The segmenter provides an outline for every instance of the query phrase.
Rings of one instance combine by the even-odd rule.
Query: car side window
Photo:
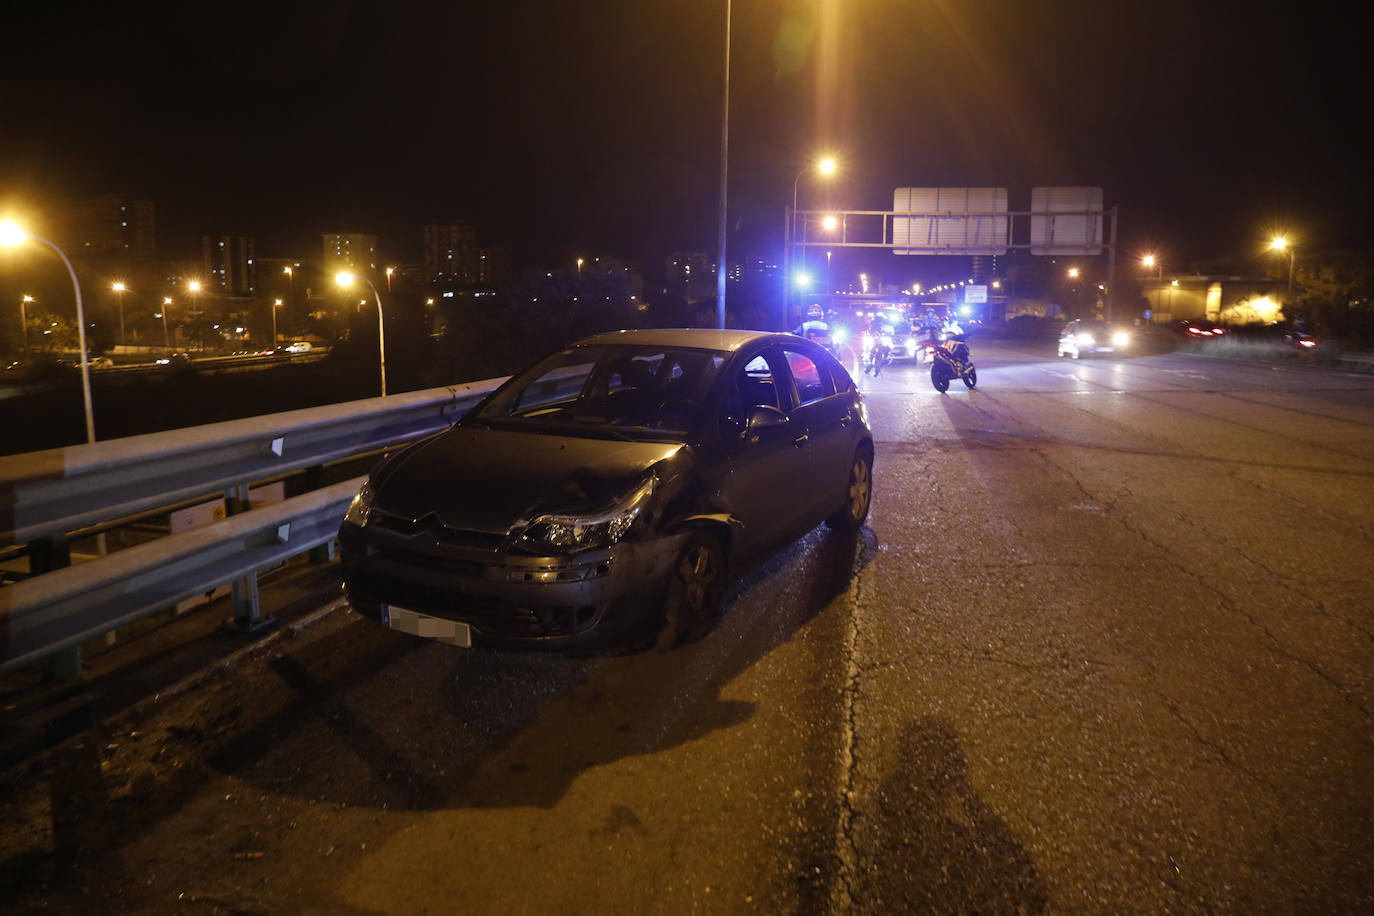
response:
[[[783,402],[772,367],[763,354],[756,356],[737,372],[729,384],[724,402],[721,420],[722,433],[728,436],[739,433],[744,429],[750,410],[758,405],[782,409]]]
[[[784,353],[794,381],[799,404],[804,405],[824,398],[835,393],[834,384],[827,370],[810,356],[798,351],[784,348]]]

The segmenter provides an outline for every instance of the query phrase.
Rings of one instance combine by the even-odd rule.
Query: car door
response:
[[[808,514],[817,521],[830,514],[839,504],[847,483],[854,446],[855,419],[852,398],[837,391],[837,381],[825,356],[811,348],[794,345],[782,345],[782,356],[787,365],[793,402],[792,420],[804,431],[806,442],[804,450],[808,456]]]
[[[721,481],[718,502],[743,526],[740,534],[745,551],[758,547],[795,528],[810,511],[808,480],[810,469],[805,426],[792,415],[793,405],[786,363],[776,348],[772,347],[749,354],[742,354],[726,384],[727,388],[718,422],[727,457],[727,469]],[[774,425],[746,427],[751,409],[769,406],[778,412]]]

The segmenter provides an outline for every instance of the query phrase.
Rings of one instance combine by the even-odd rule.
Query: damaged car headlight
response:
[[[603,511],[584,514],[551,514],[540,516],[528,525],[519,537],[518,544],[525,549],[540,553],[562,553],[607,547],[620,541],[630,529],[648,502],[655,488],[655,477],[649,476],[627,495]]]
[[[344,518],[345,522],[352,524],[358,527],[364,527],[368,521],[375,492],[368,481],[360,489],[351,501]]]

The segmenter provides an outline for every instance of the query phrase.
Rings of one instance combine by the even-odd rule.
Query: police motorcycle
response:
[[[943,339],[935,349],[933,361],[931,365],[931,380],[935,389],[942,393],[947,391],[951,382],[956,378],[962,379],[967,388],[972,389],[976,386],[977,378],[976,370],[972,363],[966,336],[957,322],[951,321],[942,334]]]
[[[865,373],[878,377],[882,369],[892,363],[893,329],[890,325],[874,323],[862,336],[862,364]]]
[[[938,346],[943,324],[933,310],[928,310],[916,328],[915,341],[915,358],[918,364],[930,364],[936,359],[935,353]]]

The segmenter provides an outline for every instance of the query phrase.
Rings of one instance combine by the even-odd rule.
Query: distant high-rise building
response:
[[[369,234],[332,233],[323,235],[323,254],[322,261],[326,275],[331,278],[338,272],[352,272],[365,277],[375,282],[377,278],[377,254],[378,236]]]
[[[94,197],[70,199],[61,204],[54,215],[52,231],[64,250],[76,258],[114,259],[124,263],[153,262],[157,256],[155,206],[151,200],[131,198],[116,194],[105,194]]]
[[[485,284],[498,284],[508,282],[514,277],[514,260],[513,249],[509,246],[489,246],[479,249],[478,281]]]
[[[459,225],[425,225],[424,230],[424,252],[426,272],[430,283],[477,283],[480,275],[475,231],[471,226]]]
[[[253,237],[230,235],[204,235],[202,242],[204,274],[212,288],[220,292],[233,295],[246,295],[256,292],[258,272],[255,262],[255,241]]]

